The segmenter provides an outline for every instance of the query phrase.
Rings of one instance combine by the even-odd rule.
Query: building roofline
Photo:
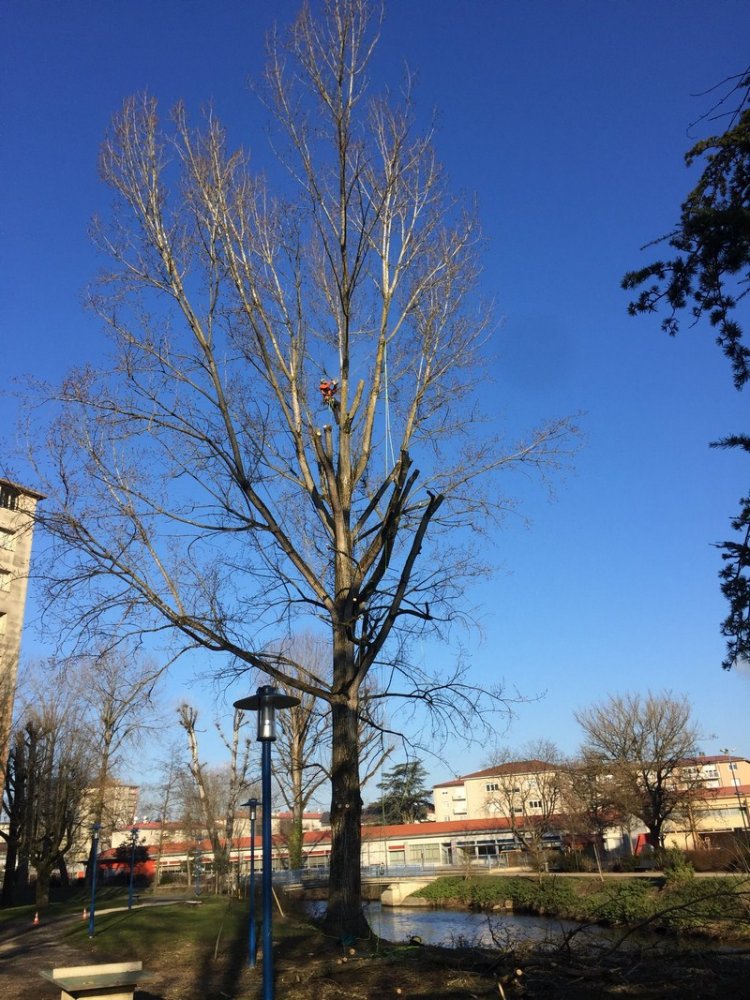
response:
[[[453,780],[434,785],[434,789],[459,785],[468,780],[489,777],[497,775],[530,774],[559,770],[562,766],[539,760],[532,759],[528,760],[513,761],[495,765],[459,777]]]
[[[0,486],[6,486],[19,491],[24,494],[32,497],[37,500],[42,500],[46,499],[46,496],[38,491],[24,485],[8,479],[0,477]]]

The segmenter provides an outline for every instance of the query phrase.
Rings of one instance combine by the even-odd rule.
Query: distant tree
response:
[[[378,801],[371,806],[370,813],[379,815],[384,823],[413,823],[425,819],[433,800],[426,786],[426,771],[421,761],[413,760],[396,765],[384,774],[377,786],[383,793]]]
[[[88,740],[76,712],[78,693],[75,683],[67,683],[64,675],[58,673],[55,684],[38,683],[22,709],[13,737],[3,806],[8,819],[7,829],[0,832],[7,844],[6,868],[3,889],[3,905],[12,905],[27,886],[31,869],[36,872],[36,903],[48,903],[50,879],[54,871],[58,871],[63,882],[68,882],[66,854],[80,837],[86,790],[90,787],[96,771]],[[40,673],[38,678],[49,682],[49,675]]]
[[[292,815],[290,823],[285,823],[283,832],[286,839],[290,866],[293,870],[302,866],[303,852],[303,813],[317,791],[332,778],[331,754],[332,750],[331,711],[328,703],[307,693],[299,687],[282,681],[279,685],[280,689],[299,698],[299,704],[277,715],[278,734],[274,757],[278,763],[274,770],[280,795]],[[370,684],[364,687],[359,700],[357,728],[361,783],[365,784],[391,752],[383,737],[381,701],[373,696]],[[325,676],[330,667],[330,644],[312,633],[302,633],[276,646],[287,667],[303,684],[306,678]]]
[[[665,305],[667,313],[661,327],[673,336],[680,329],[680,314],[687,313],[694,324],[706,316],[717,332],[717,343],[731,363],[735,388],[743,389],[750,379],[750,349],[745,342],[738,309],[750,291],[750,106],[750,75],[747,71],[731,81],[733,89],[718,104],[734,100],[728,129],[695,143],[685,156],[688,167],[701,160],[705,165],[699,181],[682,204],[680,219],[675,229],[655,242],[668,244],[676,254],[626,274],[622,286],[627,290],[643,289],[629,307],[630,314],[651,313]],[[737,661],[750,659],[750,495],[741,498],[739,514],[730,523],[736,536],[720,545],[724,565],[720,573],[722,591],[729,603],[729,613],[722,624],[722,634],[729,640],[723,667],[729,670]],[[750,435],[741,432],[714,443],[714,447],[733,447],[750,453]]]
[[[100,827],[99,848],[109,847],[111,831],[124,820],[111,793],[114,776],[126,750],[136,745],[146,729],[155,725],[156,707],[152,696],[163,669],[133,650],[105,649],[93,654],[84,654],[66,658],[61,665],[66,675],[74,671],[79,678],[80,710],[87,718],[86,731],[90,736],[92,757],[98,762],[98,773],[87,795],[87,821]],[[87,883],[91,876],[92,854],[87,863]]]
[[[565,827],[573,835],[591,843],[598,866],[601,874],[601,859],[604,848],[606,831],[614,822],[618,799],[610,768],[600,755],[583,752],[580,757],[570,761],[561,773],[560,780],[561,811],[565,818]]]
[[[492,786],[487,792],[486,809],[489,814],[504,816],[518,841],[524,845],[539,867],[544,862],[545,836],[554,829],[554,820],[560,809],[561,776],[563,765],[562,755],[556,745],[548,740],[540,739],[528,743],[518,751],[498,747],[490,757],[489,766],[497,769],[487,780],[487,785]]]
[[[231,736],[227,738],[217,723],[217,729],[230,754],[227,767],[219,771],[209,769],[200,758],[197,723],[199,712],[184,702],[178,709],[179,721],[187,736],[190,758],[189,767],[200,806],[201,817],[212,848],[217,889],[228,874],[237,810],[242,792],[246,789],[250,762],[250,740],[242,735],[244,713],[238,710],[234,711]]]
[[[696,784],[690,780],[688,762],[697,754],[697,731],[691,715],[691,708],[686,698],[676,698],[667,692],[659,694],[612,696],[604,702],[574,714],[585,735],[583,753],[590,762],[598,761],[609,776],[615,806],[639,818],[648,829],[650,842],[655,847],[663,846],[664,828],[669,818],[684,813],[696,795]]]
[[[168,838],[167,824],[176,814],[175,806],[182,800],[181,792],[187,786],[186,775],[187,766],[183,763],[183,755],[176,742],[168,746],[164,755],[158,762],[158,779],[150,789],[150,803],[144,802],[141,810],[149,810],[145,814],[158,818],[159,830],[157,843],[154,888],[158,888],[160,882],[163,851],[163,847]]]

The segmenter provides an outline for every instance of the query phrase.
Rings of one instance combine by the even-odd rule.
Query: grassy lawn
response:
[[[40,919],[48,919],[75,913],[80,915],[84,907],[88,909],[90,902],[90,891],[80,888],[68,894],[64,900],[55,900],[47,904],[39,905],[35,903],[9,908],[0,908],[0,928],[7,923],[26,920],[31,922],[36,912],[40,913]],[[127,889],[120,887],[108,887],[96,892],[96,907],[107,907],[127,904]]]
[[[223,897],[206,897],[196,903],[176,902],[172,904],[135,908],[131,911],[106,912],[107,902],[97,900],[96,928],[93,944],[96,949],[109,954],[118,954],[126,958],[131,956],[146,959],[160,954],[167,950],[173,952],[193,949],[199,951],[215,947],[217,938],[221,947],[223,941],[236,940],[241,937],[243,927],[248,928],[248,905],[246,901]],[[70,928],[68,935],[72,943],[87,939],[87,926],[82,922]],[[127,895],[113,905],[127,905]]]

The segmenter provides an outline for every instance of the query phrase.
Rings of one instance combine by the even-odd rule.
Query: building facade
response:
[[[0,785],[4,784],[11,732],[23,622],[26,600],[35,512],[37,503],[44,498],[38,492],[0,478]]]
[[[433,792],[436,820],[443,822],[475,821],[494,817],[504,820],[512,831],[538,831],[549,840],[566,829],[566,807],[562,769],[538,760],[525,760],[504,763],[434,785]],[[710,847],[718,835],[739,834],[750,836],[750,812],[748,808],[750,793],[750,761],[740,756],[723,754],[701,756],[685,761],[675,779],[693,790],[688,806],[672,816],[665,826],[665,845],[688,849]],[[632,817],[622,816],[605,834],[603,847],[607,850],[628,850],[643,839],[645,827]]]

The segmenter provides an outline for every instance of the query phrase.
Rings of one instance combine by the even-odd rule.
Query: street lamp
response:
[[[249,944],[248,965],[253,968],[256,966],[257,941],[256,936],[255,899],[255,827],[258,801],[255,797],[240,805],[249,808],[250,832],[250,876],[249,883],[250,905],[249,932]]]
[[[293,696],[280,694],[273,686],[266,685],[258,688],[257,694],[234,702],[234,708],[242,710],[255,710],[258,714],[257,740],[262,743],[261,775],[262,797],[262,911],[263,949],[263,977],[262,1000],[273,1000],[272,911],[272,852],[271,817],[271,743],[276,740],[275,721],[275,709],[291,707],[300,704],[300,699]]]
[[[128,896],[128,911],[132,910],[134,882],[135,868],[135,855],[138,842],[138,838],[139,830],[135,826],[131,831],[131,846],[130,869]]]
[[[193,868],[194,876],[194,891],[196,896],[200,896],[201,892],[201,877],[203,870],[203,866],[201,845],[201,841],[196,841],[196,848],[194,858],[194,864]]]
[[[93,938],[95,925],[95,900],[96,888],[97,866],[98,840],[100,827],[100,823],[94,823],[92,827],[91,869],[91,899],[89,917],[88,934],[89,938]]]

